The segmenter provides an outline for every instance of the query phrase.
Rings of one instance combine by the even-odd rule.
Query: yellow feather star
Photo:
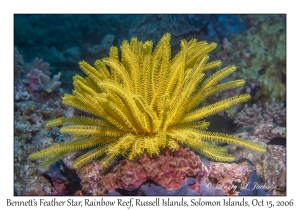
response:
[[[211,158],[218,161],[233,161],[234,157],[228,154],[226,149],[209,142],[222,142],[239,145],[255,151],[262,152],[267,151],[264,147],[245,140],[226,134],[205,131],[210,124],[203,119],[237,104],[248,100],[250,95],[244,94],[226,99],[207,106],[199,107],[202,102],[212,95],[219,92],[244,85],[244,80],[237,80],[219,84],[219,81],[234,72],[236,68],[232,66],[226,67],[205,78],[205,72],[221,65],[221,61],[208,62],[208,53],[217,47],[216,43],[199,42],[195,39],[188,41],[182,39],[180,52],[171,59],[170,34],[166,33],[161,39],[153,51],[151,41],[141,42],[133,37],[130,42],[124,41],[121,46],[122,56],[120,60],[116,46],[111,48],[109,57],[96,61],[94,68],[84,61],[79,63],[80,67],[88,77],[84,78],[78,75],[74,76],[74,89],[72,94],[65,94],[61,101],[66,105],[94,115],[96,118],[80,116],[54,119],[48,123],[47,127],[63,125],[60,132],[73,134],[74,138],[72,142],[60,143],[30,155],[31,160],[47,157],[41,166],[45,166],[65,155],[69,152],[89,148],[93,149],[76,159],[73,165],[74,168],[96,158],[103,157],[102,164],[106,165],[118,156],[121,155],[131,160],[145,152],[151,156],[160,154],[160,148],[169,148],[174,151],[182,144]]]

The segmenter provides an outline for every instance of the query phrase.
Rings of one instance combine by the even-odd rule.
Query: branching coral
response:
[[[241,126],[255,126],[261,123],[272,123],[274,122],[278,124],[278,125],[285,126],[286,122],[286,110],[283,103],[281,104],[275,103],[275,99],[270,103],[266,102],[264,105],[260,105],[254,104],[251,108],[247,105],[245,105],[244,109],[240,112],[234,122],[238,125]]]
[[[61,73],[59,72],[58,74],[53,76],[51,80],[50,77],[44,74],[41,74],[40,79],[39,78],[38,83],[40,87],[41,88],[48,93],[51,93],[57,89],[61,84],[61,82],[57,81],[60,79]]]
[[[47,75],[51,75],[51,71],[49,70],[50,68],[50,64],[48,62],[44,62],[43,59],[41,59],[37,57],[32,61],[32,62],[30,66],[27,68],[36,69],[37,69],[43,72],[43,74]]]
[[[161,39],[153,51],[152,41],[140,42],[136,38],[132,38],[130,42],[124,41],[120,47],[122,54],[120,60],[117,47],[111,47],[109,57],[95,61],[95,68],[83,61],[79,63],[82,70],[86,73],[87,77],[74,76],[74,93],[63,95],[64,104],[94,115],[94,118],[90,117],[76,116],[69,118],[59,118],[49,122],[46,127],[63,125],[59,132],[73,134],[74,140],[63,144],[59,143],[51,147],[30,155],[30,159],[35,159],[47,157],[41,166],[45,166],[72,151],[96,147],[75,160],[73,167],[75,168],[95,158],[103,157],[102,164],[106,165],[120,155],[131,160],[145,152],[151,156],[160,155],[160,148],[168,148],[174,151],[182,144],[195,150],[217,161],[231,161],[235,158],[228,154],[226,149],[215,145],[212,141],[239,145],[260,152],[267,151],[264,147],[230,135],[206,131],[210,124],[203,119],[209,116],[242,102],[246,101],[251,97],[247,94],[231,97],[207,106],[200,107],[198,106],[210,96],[221,91],[241,86],[245,83],[242,79],[218,84],[221,80],[234,72],[236,68],[232,66],[225,67],[205,79],[205,72],[221,65],[221,61],[208,62],[208,53],[215,49],[216,43],[209,44],[204,41],[198,42],[195,38],[189,41],[181,40],[181,51],[171,59],[170,33],[166,33]]]

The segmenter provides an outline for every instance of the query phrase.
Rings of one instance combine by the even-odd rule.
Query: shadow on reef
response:
[[[194,184],[196,182],[195,178],[189,178],[186,182],[181,185],[182,186],[175,190],[167,190],[161,186],[160,186],[156,184],[152,181],[143,183],[140,187],[132,191],[128,191],[123,189],[116,189],[108,193],[108,195],[119,196],[123,195],[124,196],[193,196],[200,195],[199,193],[187,187]]]
[[[271,139],[269,143],[266,144],[270,145],[280,145],[286,147],[286,138],[278,137],[274,137],[276,138]]]
[[[76,173],[74,169],[69,169],[64,163],[64,162],[60,160],[50,165],[49,172],[50,173],[44,173],[43,176],[50,182],[53,189],[52,195],[74,195],[76,191],[81,190],[80,179]]]
[[[240,196],[262,196],[269,195],[271,194],[267,192],[263,189],[258,187],[258,185],[260,178],[257,174],[255,170],[253,170],[250,175],[249,182],[247,186],[248,187],[243,188],[238,194]]]
[[[215,115],[208,117],[207,120],[210,124],[210,131],[215,132],[220,132],[224,133],[231,134],[236,132],[238,128],[236,124],[234,124],[234,121],[225,116],[218,115]]]

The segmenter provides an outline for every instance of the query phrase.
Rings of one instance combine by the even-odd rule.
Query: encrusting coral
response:
[[[166,33],[161,39],[154,50],[152,50],[153,45],[152,41],[141,42],[133,37],[130,42],[124,41],[121,46],[121,59],[116,47],[111,47],[109,57],[96,61],[94,68],[84,61],[78,63],[87,76],[85,78],[78,75],[74,75],[74,89],[72,94],[65,94],[62,101],[65,105],[70,106],[93,115],[96,117],[75,116],[68,118],[62,117],[48,122],[47,127],[63,125],[59,133],[69,133],[73,135],[73,141],[64,143],[58,143],[53,146],[29,155],[31,159],[46,158],[41,166],[45,166],[70,152],[90,148],[94,148],[75,160],[73,167],[75,168],[93,159],[102,157],[101,163],[105,166],[120,155],[132,160],[146,152],[150,156],[159,155],[162,148],[168,148],[175,152],[182,144],[211,158],[218,161],[234,161],[234,157],[228,154],[226,148],[217,146],[213,142],[220,142],[239,145],[262,153],[266,151],[264,147],[234,136],[215,132],[205,131],[210,124],[202,119],[249,99],[251,95],[245,94],[225,99],[207,106],[198,106],[213,94],[229,89],[241,86],[245,83],[244,80],[236,80],[219,84],[217,83],[232,73],[237,69],[234,65],[226,67],[205,78],[205,72],[221,65],[221,61],[208,62],[208,53],[217,47],[216,43],[199,42],[195,39],[181,41],[181,51],[171,59],[170,33]]]

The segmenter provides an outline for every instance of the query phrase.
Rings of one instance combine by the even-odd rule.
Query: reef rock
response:
[[[252,170],[251,171],[251,166],[248,162],[234,163],[229,163],[211,162],[209,166],[208,167],[209,175],[207,180],[206,178],[206,188],[215,188],[223,191],[224,195],[237,195],[237,193],[249,183],[249,176]],[[201,187],[202,186],[201,190],[204,191],[203,183],[202,183]],[[223,195],[221,194],[216,194],[219,195]]]
[[[80,185],[81,183],[82,190],[84,195],[90,195],[94,196],[105,195],[106,191],[101,182],[103,177],[102,172],[102,168],[99,162],[97,161],[93,161],[77,169],[77,173],[81,180]]]

